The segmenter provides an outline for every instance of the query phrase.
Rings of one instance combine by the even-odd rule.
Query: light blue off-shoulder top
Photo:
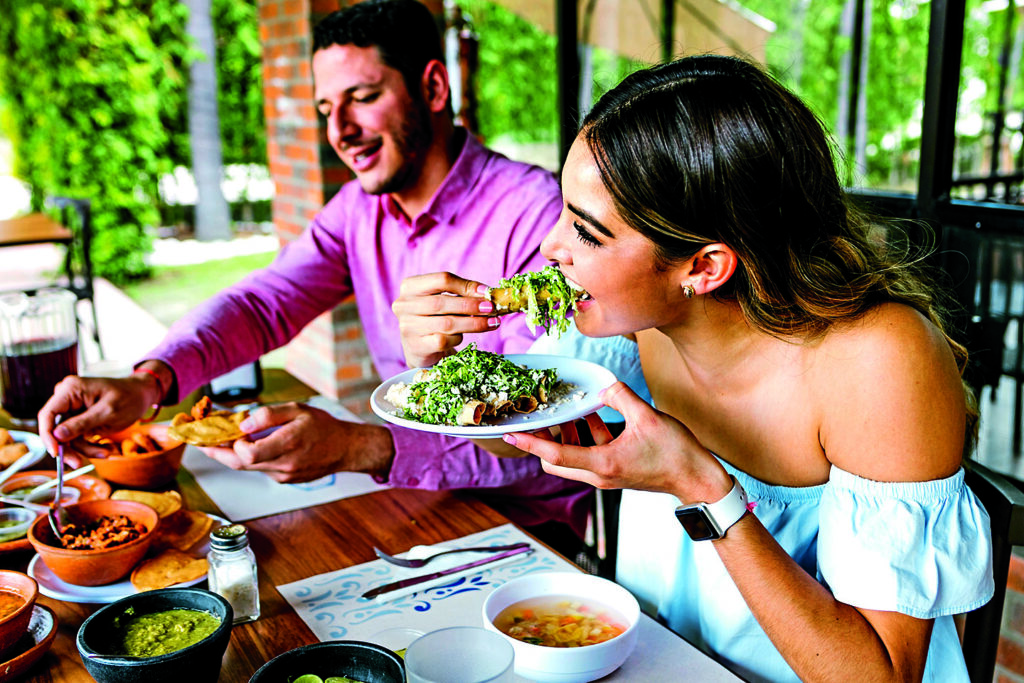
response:
[[[723,462],[756,504],[753,512],[789,555],[844,603],[868,609],[896,611],[917,617],[935,619],[923,681],[955,682],[969,680],[952,616],[985,604],[993,595],[989,515],[964,482],[963,469],[945,479],[923,482],[876,482],[833,467],[827,484],[803,488],[769,485]],[[710,542],[691,542],[674,518],[675,496],[625,490],[621,507],[616,580],[635,593],[646,611],[749,681],[798,681],[752,615]]]

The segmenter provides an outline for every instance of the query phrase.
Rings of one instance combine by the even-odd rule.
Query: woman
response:
[[[672,628],[750,680],[967,680],[951,615],[979,607],[993,595],[988,515],[964,483],[960,459],[978,416],[960,376],[967,354],[946,333],[938,302],[909,250],[896,253],[893,234],[883,243],[845,201],[824,130],[805,104],[755,67],[735,58],[702,55],[635,73],[602,98],[586,119],[563,168],[563,213],[541,250],[592,297],[576,313],[577,328],[587,336],[634,334],[657,411],[619,383],[604,391],[603,402],[626,416],[625,430],[613,440],[598,420],[588,419],[597,446],[559,444],[548,434],[507,434],[506,442],[543,459],[546,471],[606,488],[636,489],[624,492],[617,577]],[[401,317],[408,360],[448,350],[467,332],[483,331],[477,284],[449,276],[413,280],[394,308]],[[445,289],[463,296],[428,296]]]

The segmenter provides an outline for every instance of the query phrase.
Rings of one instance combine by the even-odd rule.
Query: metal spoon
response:
[[[57,485],[57,479],[51,479],[37,486],[26,494],[24,497],[28,499],[40,492],[51,488]],[[64,478],[64,482],[69,481],[79,476],[93,471],[95,468],[94,464],[90,464],[71,471]]]
[[[23,507],[41,514],[48,514],[51,508],[47,505],[33,503],[16,498],[0,495],[0,502],[9,505]]]
[[[55,498],[50,507],[48,514],[49,523],[57,538],[59,540],[63,534],[63,530],[70,522],[66,512],[61,503],[63,492],[64,466],[64,450],[63,443],[58,442],[58,451],[56,460],[57,470],[57,477]],[[56,415],[54,423],[55,428],[62,419],[60,415]]]

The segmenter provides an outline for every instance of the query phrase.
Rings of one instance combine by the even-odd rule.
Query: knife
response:
[[[528,545],[516,549],[503,552],[483,559],[427,574],[408,578],[382,585],[363,593],[361,598],[372,599],[382,594],[410,586],[430,581],[448,575],[457,573],[513,556],[533,552],[533,547]]]

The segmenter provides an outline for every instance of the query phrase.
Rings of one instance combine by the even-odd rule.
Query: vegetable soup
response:
[[[517,602],[501,611],[494,619],[494,625],[503,633],[527,643],[552,647],[580,647],[604,642],[618,636],[626,630],[626,622],[623,617],[605,606],[592,602],[584,602],[571,596],[551,596],[543,598],[534,598]]]

